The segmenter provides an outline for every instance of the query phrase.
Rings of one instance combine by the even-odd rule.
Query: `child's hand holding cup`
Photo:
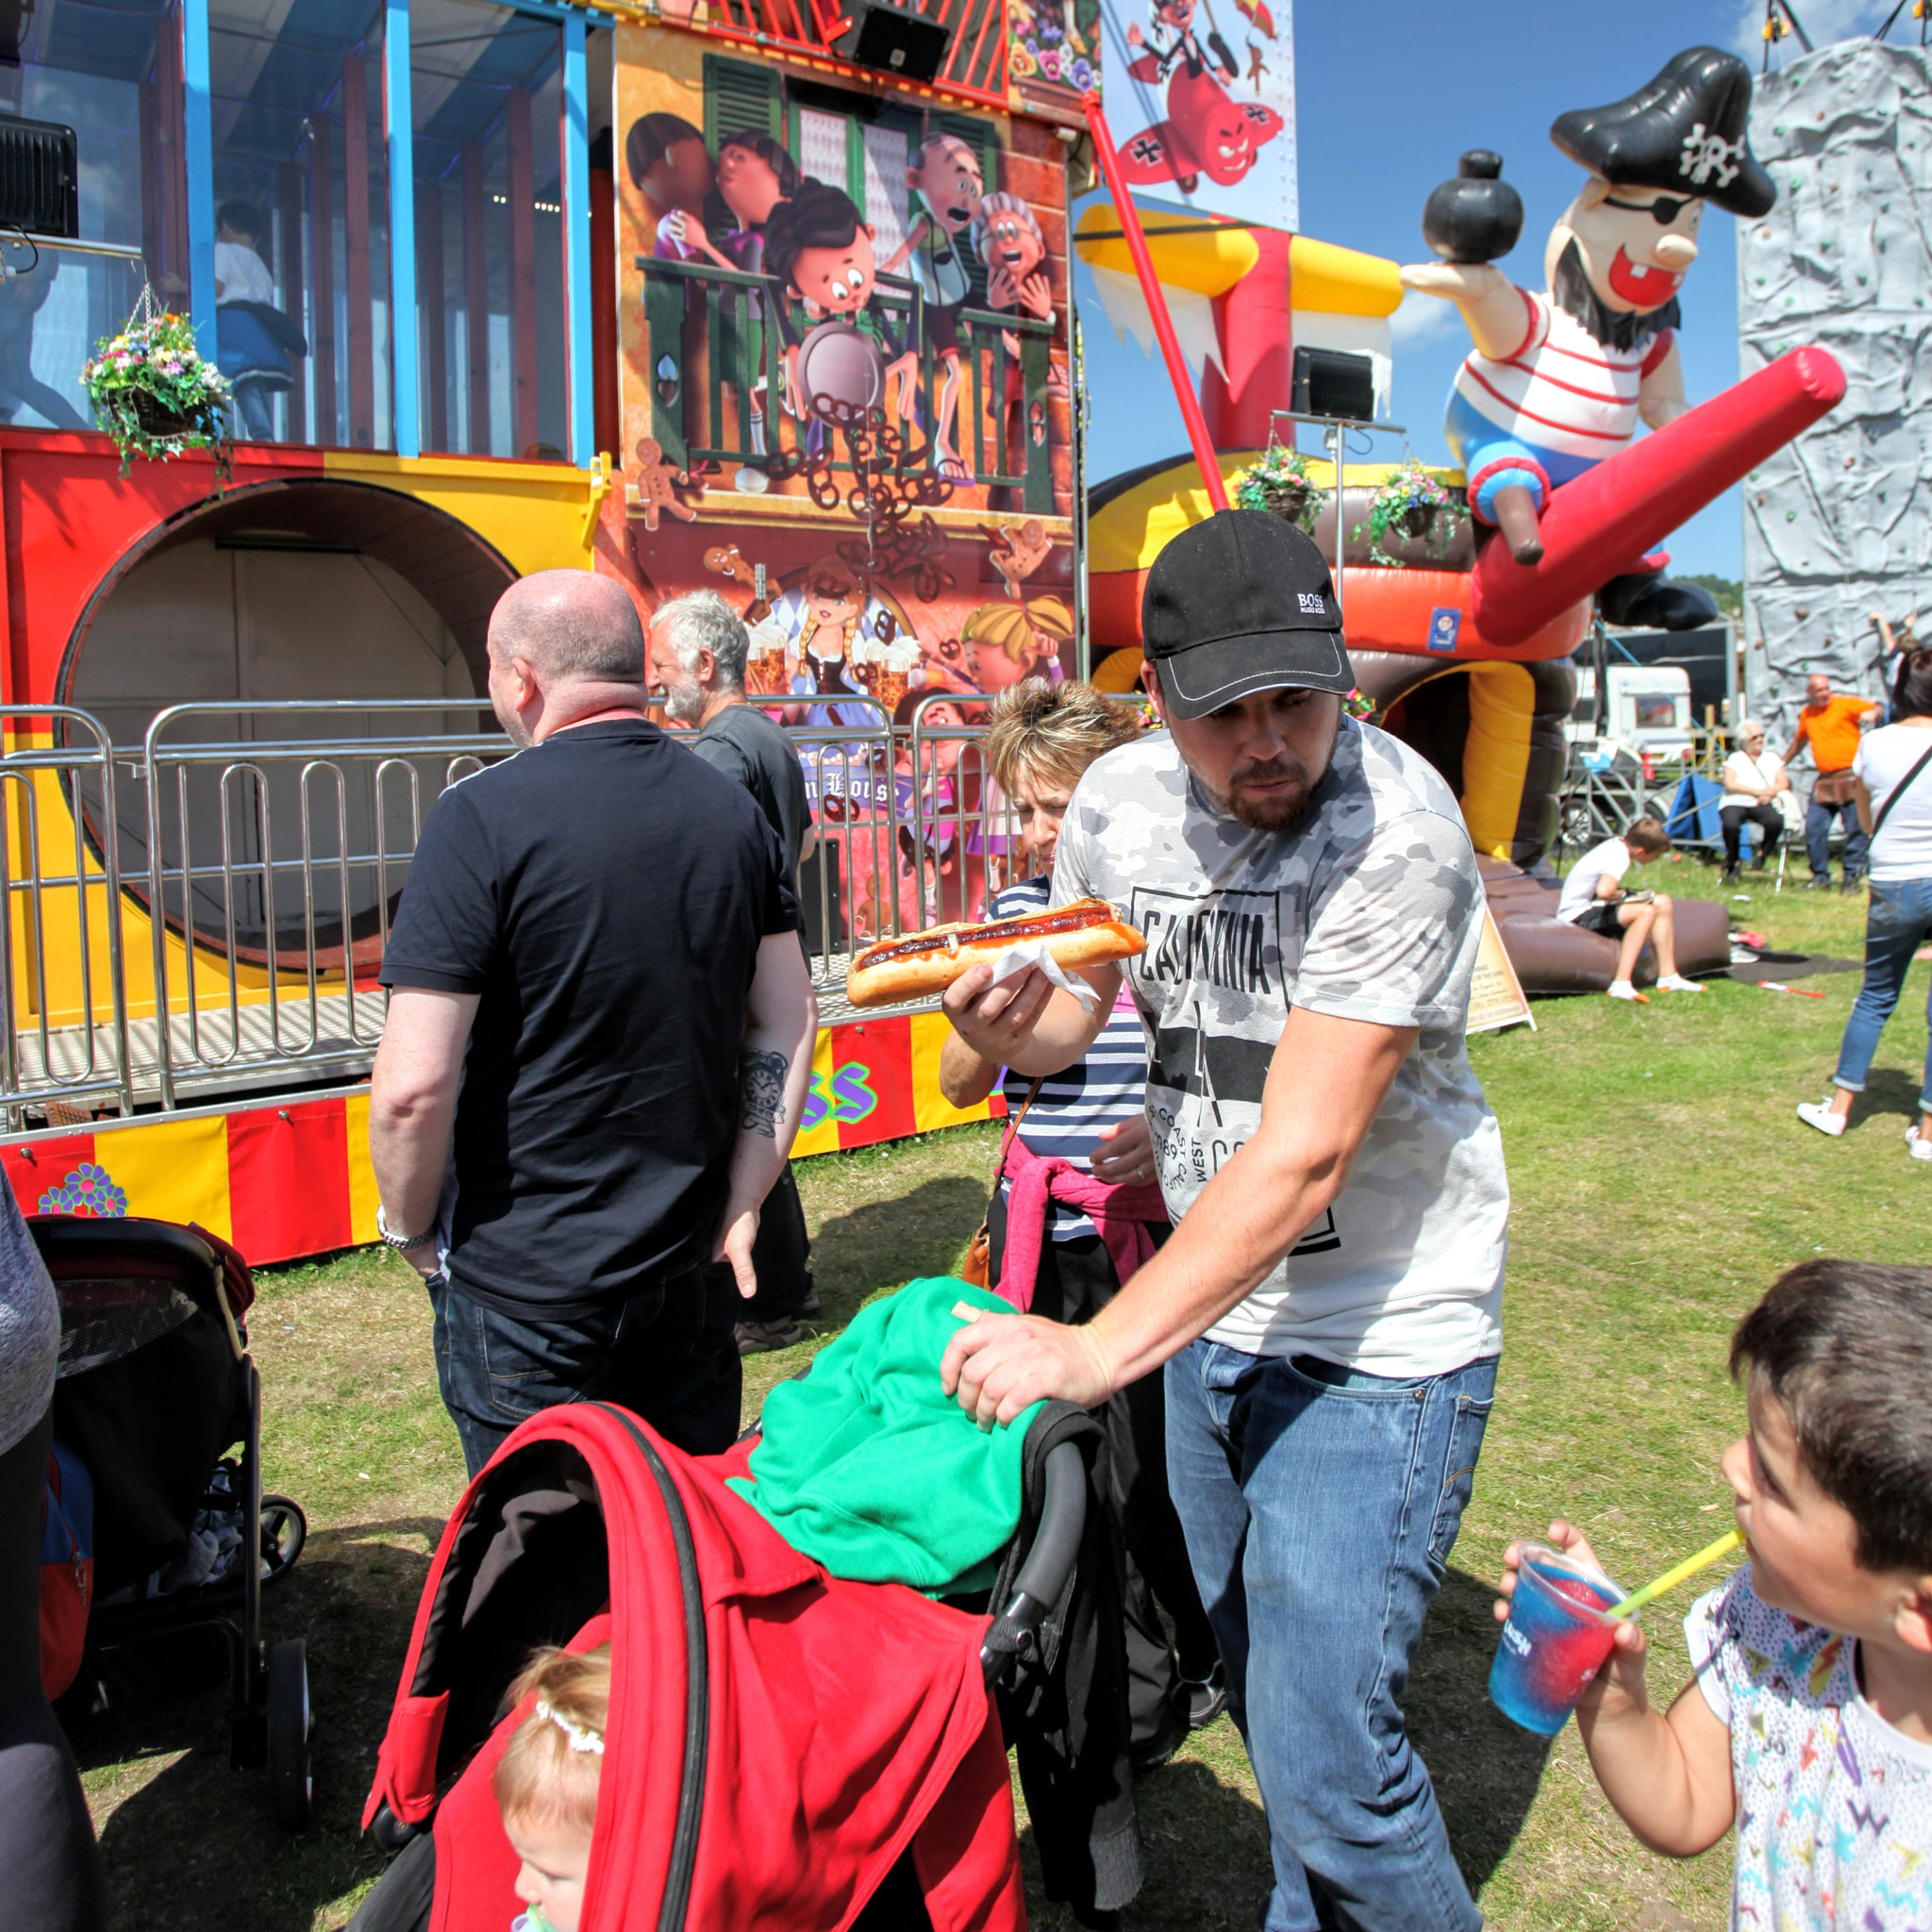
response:
[[[1517,1541],[1506,1550],[1495,1614],[1504,1626],[1490,1682],[1491,1698],[1512,1721],[1540,1735],[1556,1735],[1581,1702],[1594,1714],[1607,1697],[1642,1706],[1644,1636],[1633,1619],[1613,1620],[1607,1613],[1628,1594],[1604,1574],[1588,1541],[1575,1527],[1560,1520],[1551,1524],[1547,1542]],[[1616,1666],[1607,1674],[1602,1667],[1614,1657]]]

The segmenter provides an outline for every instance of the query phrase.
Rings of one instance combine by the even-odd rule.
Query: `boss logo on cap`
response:
[[[1300,610],[1305,613],[1321,614],[1324,613],[1324,602],[1321,593],[1300,592],[1298,598]]]

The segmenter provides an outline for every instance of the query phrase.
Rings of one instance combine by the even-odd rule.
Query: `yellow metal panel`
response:
[[[226,1116],[173,1119],[118,1128],[97,1127],[94,1159],[126,1193],[128,1215],[196,1223],[225,1239],[232,1239]]]
[[[528,463],[449,457],[405,458],[375,452],[325,451],[325,475],[390,489],[441,509],[477,532],[521,574],[545,568],[591,568],[592,552],[587,517],[599,472],[553,463]]]
[[[353,1239],[359,1243],[379,1240],[376,1222],[379,1196],[369,1154],[369,1091],[365,1087],[344,1096],[344,1124],[346,1140],[347,1174]]]
[[[1149,255],[1158,280],[1165,285],[1210,296],[1224,293],[1255,267],[1260,252],[1249,230],[1152,209],[1142,212]],[[1075,253],[1091,266],[1133,275],[1135,271],[1117,211],[1110,202],[1100,202],[1086,209],[1075,228]],[[1094,233],[1108,239],[1084,239]]]
[[[922,1013],[910,1016],[910,1049],[915,1123],[921,1132],[990,1118],[990,1103],[985,1101],[965,1109],[954,1108],[945,1098],[939,1086],[939,1063],[941,1051],[953,1029],[942,1014]]]
[[[1290,268],[1293,308],[1336,313],[1374,316],[1391,315],[1404,297],[1396,262],[1296,234],[1290,241]]]
[[[815,1126],[801,1128],[791,1148],[791,1158],[839,1151],[839,1122],[834,1114],[827,1109]],[[811,1091],[825,1107],[834,1072],[833,1037],[831,1029],[822,1028],[817,1033],[813,1055]]]

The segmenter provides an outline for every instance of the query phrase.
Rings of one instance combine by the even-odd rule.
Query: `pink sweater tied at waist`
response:
[[[1122,1287],[1156,1252],[1149,1224],[1166,1224],[1168,1215],[1163,1194],[1156,1184],[1106,1183],[1064,1158],[1041,1158],[1016,1137],[1009,1143],[1001,1173],[1010,1182],[1002,1273],[996,1292],[1023,1313],[1030,1311],[1047,1224],[1049,1199],[1090,1216],[1108,1249]]]

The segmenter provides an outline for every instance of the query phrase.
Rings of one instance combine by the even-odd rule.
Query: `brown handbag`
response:
[[[958,1272],[958,1278],[972,1286],[991,1289],[991,1242],[989,1219],[983,1217]],[[992,1176],[992,1188],[995,1191],[1001,1183],[1009,1148],[1041,1086],[1044,1075],[1035,1078],[1017,1115],[1012,1118],[1002,1140],[999,1157]]]

